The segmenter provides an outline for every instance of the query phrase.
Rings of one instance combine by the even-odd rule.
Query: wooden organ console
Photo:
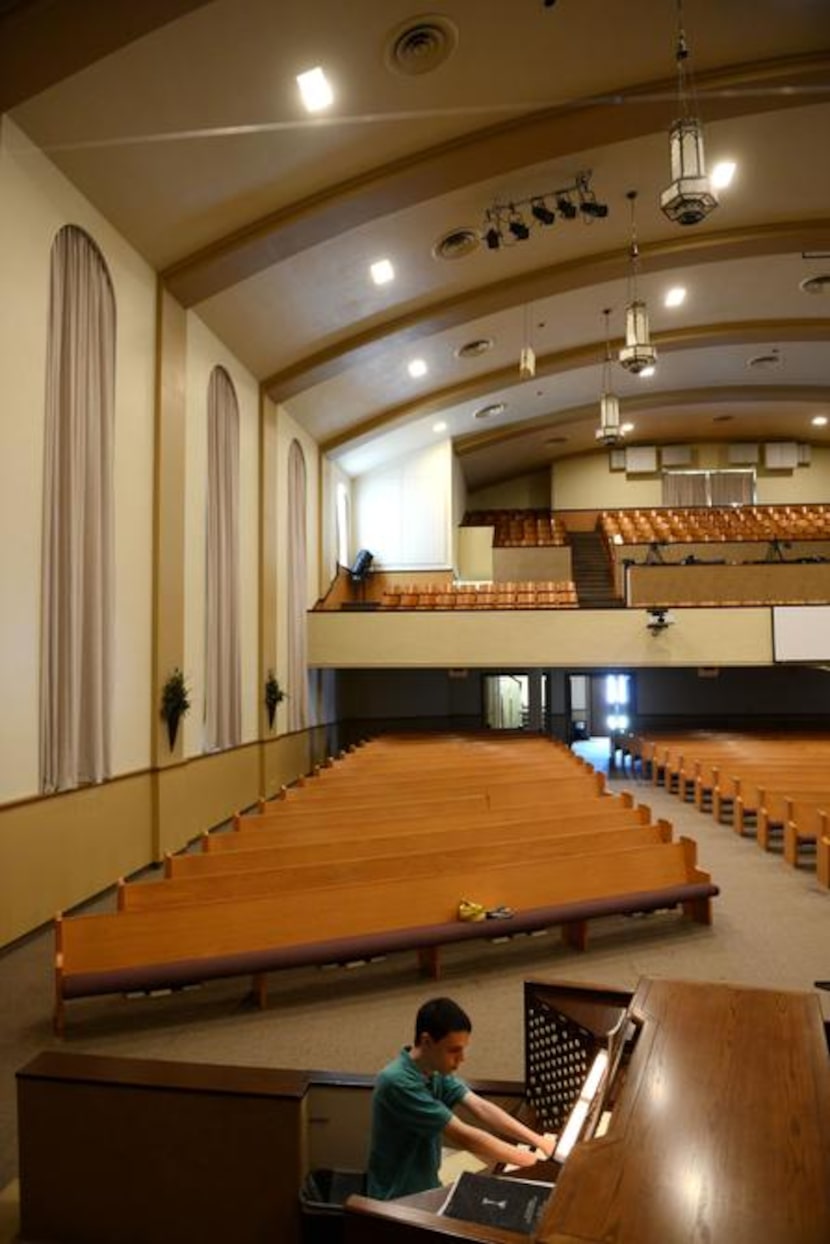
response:
[[[530,981],[525,983],[525,1095],[536,1128],[559,1136],[553,1160],[516,1173],[551,1183],[552,1189],[532,1235],[448,1217],[439,1212],[448,1192],[444,1188],[390,1202],[351,1197],[346,1208],[346,1244],[438,1244],[454,1238],[489,1244],[765,1244],[826,1244],[830,1239],[830,1062],[817,994],[780,992],[715,983],[642,979],[634,993],[563,983]]]

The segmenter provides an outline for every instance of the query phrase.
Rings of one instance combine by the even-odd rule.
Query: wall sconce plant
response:
[[[273,670],[269,670],[266,677],[265,684],[265,703],[268,715],[269,728],[273,729],[277,705],[285,699],[285,694],[280,687]]]
[[[174,748],[180,719],[188,712],[190,707],[189,692],[184,675],[177,666],[167,679],[162,688],[161,705],[161,716],[167,725],[170,750]]]

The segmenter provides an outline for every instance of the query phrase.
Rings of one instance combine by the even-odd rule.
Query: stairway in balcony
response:
[[[615,593],[612,569],[608,559],[602,535],[598,532],[573,532],[569,534],[572,560],[572,572],[580,608],[598,609],[623,608],[623,602]]]

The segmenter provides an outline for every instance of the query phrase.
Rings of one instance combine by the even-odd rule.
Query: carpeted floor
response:
[[[443,976],[436,987],[417,978],[412,954],[397,955],[359,969],[299,969],[270,976],[268,1009],[257,1012],[245,998],[246,981],[217,982],[185,994],[131,1001],[107,998],[77,1002],[68,1007],[68,1033],[62,1048],[89,1052],[276,1067],[302,1067],[372,1073],[410,1036],[411,1022],[419,1002],[437,991],[455,996],[474,1018],[474,1033],[464,1074],[471,1078],[522,1078],[521,982],[528,977],[563,978],[631,988],[642,975],[735,982],[809,991],[817,979],[830,979],[830,892],[821,889],[809,864],[793,871],[775,852],[769,854],[661,790],[627,777],[610,782],[613,789],[632,789],[637,800],[673,822],[676,832],[697,839],[699,863],[721,887],[711,928],[694,925],[674,913],[599,921],[590,927],[588,950],[583,956],[564,948],[556,932],[497,945],[477,942],[445,950]],[[17,1177],[15,1071],[42,1049],[62,1046],[51,1034],[52,933],[45,930],[0,956],[0,1190]],[[4,1198],[0,1195],[0,1244],[14,1235],[4,1235]],[[830,993],[820,993],[825,1018],[830,1018]]]

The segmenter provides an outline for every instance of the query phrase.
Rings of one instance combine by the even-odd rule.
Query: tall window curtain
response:
[[[288,623],[287,630],[288,690],[288,730],[302,730],[308,723],[307,633],[306,628],[307,583],[306,472],[305,460],[300,444],[296,440],[291,443],[288,461],[288,582],[287,603]]]
[[[239,410],[233,383],[224,368],[215,367],[211,374],[208,391],[208,467],[206,569],[205,743],[208,751],[237,746],[241,740],[241,667],[239,613]]]
[[[753,470],[729,470],[725,471],[666,471],[662,479],[662,505],[677,508],[700,506],[721,506],[750,504],[754,503],[755,477]]]
[[[709,504],[706,472],[665,472],[662,478],[662,505],[676,508],[683,508],[699,506],[705,506]]]
[[[103,781],[111,775],[110,733],[113,645],[113,468],[116,307],[111,279],[105,260],[89,235],[73,225],[59,231],[52,245],[46,369],[41,604],[40,703],[40,782],[45,793]]]
[[[712,505],[716,506],[754,504],[754,492],[755,476],[752,470],[745,471],[733,471],[713,472],[710,480]]]

